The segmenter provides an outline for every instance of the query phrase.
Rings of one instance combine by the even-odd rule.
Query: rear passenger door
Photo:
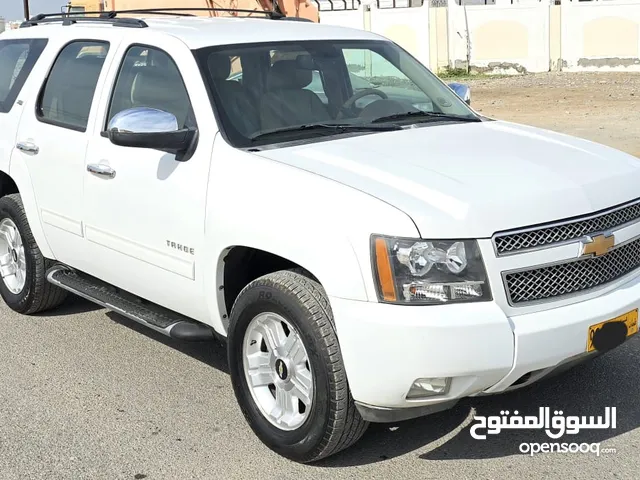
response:
[[[97,38],[88,40],[76,40],[61,44],[57,47],[46,77],[37,95],[24,99],[25,103],[11,162],[25,162],[30,175],[39,215],[47,242],[57,259],[74,266],[86,255],[82,221],[84,211],[82,199],[83,195],[84,163],[89,133],[95,120],[92,115],[95,92],[101,90],[112,52],[117,46],[104,39]]]
[[[15,144],[15,139],[22,109],[22,103],[19,99],[19,95],[33,67],[47,45],[47,39],[12,39],[10,40],[0,40],[0,170],[9,173],[10,156]]]

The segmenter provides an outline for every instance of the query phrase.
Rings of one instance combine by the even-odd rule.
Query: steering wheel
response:
[[[340,112],[343,116],[350,111],[351,111],[356,101],[366,96],[371,95],[376,95],[380,97],[385,100],[388,99],[388,95],[382,91],[374,88],[366,88],[355,93],[347,100],[344,103],[340,108]]]

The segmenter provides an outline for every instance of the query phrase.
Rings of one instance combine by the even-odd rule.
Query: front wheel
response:
[[[229,367],[236,397],[244,415],[254,432],[269,448],[290,459],[300,462],[312,462],[331,455],[352,445],[363,435],[368,424],[363,420],[356,409],[348,387],[346,376],[329,303],[323,288],[315,281],[293,271],[280,271],[262,277],[250,283],[239,295],[233,307],[230,322],[228,342]]]

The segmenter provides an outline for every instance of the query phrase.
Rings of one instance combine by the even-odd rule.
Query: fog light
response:
[[[420,378],[414,381],[406,397],[408,399],[413,399],[443,395],[448,393],[450,385],[451,379],[450,377],[440,377],[438,378]]]

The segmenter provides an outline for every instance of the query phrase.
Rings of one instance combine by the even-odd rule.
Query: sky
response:
[[[4,17],[7,21],[16,20],[22,20],[24,15],[23,4],[23,0],[0,0],[0,17]],[[29,0],[30,14],[60,12],[61,7],[67,4],[67,0]]]

